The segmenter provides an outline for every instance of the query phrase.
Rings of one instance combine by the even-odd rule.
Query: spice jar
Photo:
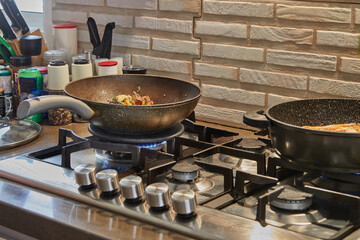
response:
[[[72,81],[76,81],[77,80],[93,76],[93,72],[92,65],[87,59],[76,59],[72,64]]]
[[[5,110],[6,108],[6,113],[7,111],[10,115],[13,112],[11,104],[12,102],[12,94],[13,96],[12,89],[12,83],[11,72],[8,70],[0,70],[0,88],[1,86],[4,90],[4,94],[7,99],[9,99],[9,101],[6,101],[5,106],[6,104]]]
[[[117,68],[118,62],[114,61],[105,61],[103,62],[99,62],[98,65],[99,76],[113,75],[117,75],[118,73],[118,66]]]
[[[48,66],[48,89],[53,90],[63,90],[64,86],[68,83],[69,83],[69,68],[67,64],[63,61],[54,61],[56,62],[51,62]]]

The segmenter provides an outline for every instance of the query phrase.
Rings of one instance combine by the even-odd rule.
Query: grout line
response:
[[[202,88],[202,85],[201,80],[194,77],[195,73],[195,61],[197,60],[201,60],[202,56],[202,40],[200,37],[196,37],[195,34],[195,22],[198,18],[199,21],[202,17],[203,13],[203,0],[201,0],[200,3],[200,14],[199,16],[195,16],[193,17],[192,30],[192,37],[195,39],[199,40],[199,57],[194,57],[192,60],[192,70],[191,75],[192,79],[193,79],[199,82],[199,87]]]

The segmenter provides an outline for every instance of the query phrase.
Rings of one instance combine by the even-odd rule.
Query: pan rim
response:
[[[325,131],[321,130],[309,129],[296,125],[290,124],[276,119],[269,114],[269,111],[275,107],[283,105],[290,102],[303,102],[329,100],[343,100],[356,101],[360,103],[360,100],[356,99],[346,98],[313,98],[309,99],[303,99],[286,102],[275,105],[271,107],[266,110],[265,115],[268,120],[273,122],[284,127],[289,128],[308,134],[319,135],[334,136],[353,137],[358,138],[360,137],[360,133],[343,132]]]
[[[195,84],[188,81],[182,79],[169,77],[165,76],[156,75],[142,74],[124,74],[120,75],[109,75],[105,77],[117,76],[143,76],[159,78],[164,78],[178,81],[187,83],[195,87],[199,92],[196,96],[189,99],[184,100],[175,102],[173,103],[165,103],[150,105],[130,105],[114,104],[94,101],[74,96],[67,91],[66,90],[67,87],[73,83],[72,81],[64,86],[64,93],[69,96],[76,99],[93,104],[105,106],[110,106],[116,108],[123,108],[148,109],[161,108],[165,107],[174,106],[179,106],[193,101],[197,101],[202,95],[202,91],[201,87],[200,87]],[[75,82],[81,81],[85,81],[89,78],[85,78],[84,79],[80,79]],[[92,78],[98,78],[103,77],[105,76],[92,76],[94,77],[89,77]]]

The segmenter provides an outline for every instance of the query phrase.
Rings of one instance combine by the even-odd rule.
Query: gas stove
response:
[[[121,136],[109,133],[100,133],[95,129],[89,129],[94,135],[84,138],[67,129],[60,129],[58,145],[0,161],[0,177],[27,185],[77,201],[171,230],[192,237],[206,239],[240,239],[251,239],[264,237],[271,239],[360,239],[360,174],[335,174],[299,167],[284,159],[272,149],[270,140],[265,137],[244,137],[235,132],[199,125],[188,119],[175,127],[167,134],[161,133],[154,136]]]

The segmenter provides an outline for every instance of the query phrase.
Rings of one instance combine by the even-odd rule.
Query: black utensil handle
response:
[[[29,28],[24,19],[16,4],[14,0],[1,0],[1,2],[4,2],[3,6],[6,5],[8,9],[10,14],[16,23],[16,25],[20,27],[22,35],[24,35],[30,32]],[[14,25],[14,22],[13,23]]]
[[[3,36],[5,39],[12,40],[16,39],[16,36],[12,29],[7,21],[7,20],[1,10],[0,11],[0,28],[3,33]]]
[[[87,24],[89,32],[90,37],[90,41],[92,44],[94,49],[99,46],[100,46],[101,43],[100,38],[97,27],[95,20],[91,17],[90,16],[87,20]]]

